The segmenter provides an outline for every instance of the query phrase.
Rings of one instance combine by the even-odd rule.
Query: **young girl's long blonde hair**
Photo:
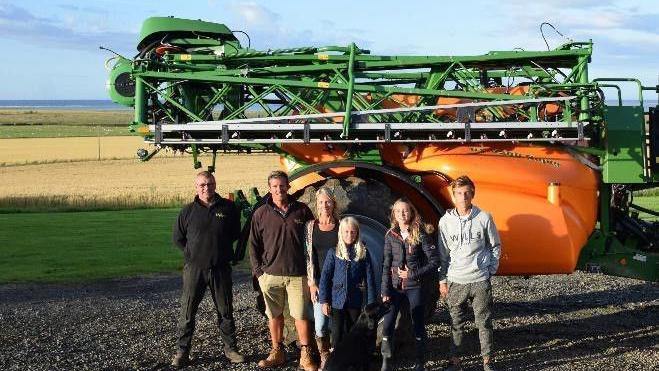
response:
[[[354,261],[358,261],[363,259],[366,255],[366,247],[361,240],[360,235],[360,229],[358,221],[353,217],[349,216],[341,219],[338,232],[339,236],[338,241],[336,252],[336,256],[341,259],[346,260],[350,260],[348,248],[343,240],[343,232],[348,226],[352,226],[356,228],[357,232],[357,236],[354,244],[353,249],[355,249],[355,257]]]
[[[418,245],[421,241],[421,229],[422,225],[420,216],[417,210],[413,204],[406,198],[400,198],[396,200],[391,209],[390,220],[391,224],[391,228],[399,227],[398,223],[395,218],[395,212],[396,208],[400,205],[405,204],[409,205],[410,210],[411,214],[411,219],[409,228],[408,232],[409,234],[407,238],[408,242],[413,245]]]

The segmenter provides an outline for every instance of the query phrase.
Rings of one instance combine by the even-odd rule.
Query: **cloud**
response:
[[[567,41],[567,38],[579,41],[593,40],[595,44],[595,52],[602,56],[621,56],[625,54],[645,64],[658,59],[657,45],[659,38],[659,25],[656,21],[659,13],[655,10],[640,9],[635,3],[610,1],[592,1],[586,0],[565,2],[547,1],[537,1],[531,7],[523,1],[512,0],[502,3],[502,12],[510,16],[508,21],[509,27],[503,26],[498,33],[502,37],[514,27],[516,35],[534,35],[525,39],[528,44],[522,47],[531,48],[542,47],[544,43],[539,33],[539,24],[548,21],[567,37],[562,37],[549,27],[542,28],[550,46],[555,47]]]
[[[124,53],[133,53],[137,38],[137,34],[133,33],[104,30],[96,24],[91,23],[86,26],[71,19],[67,21],[54,18],[40,17],[34,15],[24,8],[8,4],[0,4],[0,33],[3,37],[34,45],[97,52],[99,44]]]
[[[364,34],[363,30],[352,28],[348,29],[339,27],[332,21],[320,18],[317,22],[319,27],[311,29],[292,28],[283,22],[281,15],[259,4],[249,2],[245,3],[233,3],[228,6],[228,10],[236,16],[238,22],[233,27],[247,31],[251,38],[253,48],[265,50],[269,49],[311,46],[319,46],[334,45],[345,46],[354,41],[360,48],[369,48],[373,42],[355,35]]]
[[[537,1],[530,5],[525,1],[514,0],[502,3],[502,13],[509,16],[509,23],[528,30],[538,27],[540,23],[546,21],[553,24],[565,33],[569,33],[569,28],[590,29],[626,28],[637,29],[648,26],[657,29],[657,18],[658,12],[631,6],[626,3],[621,3],[610,1],[569,1],[564,3],[560,1]]]
[[[238,14],[245,22],[246,26],[253,27],[267,27],[278,24],[281,17],[278,14],[271,11],[267,8],[252,2],[245,3],[234,3],[229,6],[230,9],[238,13]]]
[[[561,20],[568,26],[580,26],[585,28],[604,29],[618,27],[622,27],[625,23],[627,19],[627,15],[619,13],[615,13],[605,10],[583,10],[581,11],[561,16]]]
[[[635,30],[626,28],[611,28],[613,29],[599,30],[574,30],[580,33],[590,33],[595,36],[599,36],[617,44],[627,45],[641,49],[655,50],[655,51],[659,56],[659,33]]]
[[[90,6],[79,6],[67,4],[59,4],[58,7],[65,10],[70,11],[82,12],[94,14],[105,15],[109,14],[109,11],[107,9],[98,7]]]
[[[657,21],[659,14],[638,14],[624,24],[626,28],[649,31],[656,33],[659,33],[659,23]]]
[[[38,20],[43,20],[43,18],[38,18],[34,16],[23,8],[4,3],[6,4],[0,4],[0,20],[10,20],[18,22]]]

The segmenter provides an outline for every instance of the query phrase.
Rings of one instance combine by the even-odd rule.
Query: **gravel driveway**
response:
[[[178,275],[159,275],[71,285],[0,284],[0,370],[60,370],[83,369],[134,370],[167,369],[175,348],[175,335],[180,279]],[[495,344],[499,368],[505,370],[659,370],[659,284],[580,272],[570,275],[536,276],[527,279],[519,277],[495,277],[493,283],[495,299]],[[222,347],[216,327],[212,304],[207,296],[201,304],[193,346],[194,363],[189,369],[255,370],[257,360],[267,354],[268,337],[264,318],[253,308],[254,297],[248,275],[234,272],[235,313],[240,346],[250,362],[240,366],[228,364],[221,354]],[[449,330],[447,310],[442,304],[428,326],[430,339],[428,370],[439,370],[446,366]],[[480,370],[476,331],[470,326],[467,339],[471,356],[464,358],[466,370]],[[400,369],[410,369],[411,363],[404,359],[399,362]],[[295,370],[295,362],[291,361],[287,370]]]

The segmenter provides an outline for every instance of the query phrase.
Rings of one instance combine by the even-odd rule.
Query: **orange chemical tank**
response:
[[[409,173],[422,172],[437,172],[423,176],[423,184],[446,209],[453,207],[446,178],[454,179],[461,175],[468,175],[476,184],[475,204],[492,214],[502,239],[502,253],[499,273],[512,275],[567,273],[574,271],[581,250],[594,228],[597,218],[597,174],[561,147],[502,144],[446,145],[430,144],[417,146],[411,150],[399,145],[385,145],[381,152],[385,163]],[[409,155],[403,159],[402,154],[408,151]]]

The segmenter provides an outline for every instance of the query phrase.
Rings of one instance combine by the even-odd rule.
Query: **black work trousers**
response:
[[[203,298],[207,287],[209,288],[218,318],[218,325],[223,343],[225,348],[236,349],[236,332],[233,314],[233,300],[231,270],[230,266],[217,267],[202,269],[186,263],[183,270],[183,289],[181,299],[181,309],[178,327],[178,351],[189,353],[192,337],[195,327],[195,319],[199,305]]]

